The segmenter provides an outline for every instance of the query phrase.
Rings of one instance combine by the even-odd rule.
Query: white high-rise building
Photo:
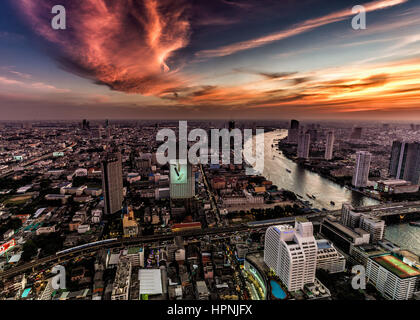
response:
[[[281,225],[269,227],[266,232],[265,238],[264,261],[277,275],[289,291],[296,291],[304,288],[304,284],[315,283],[315,275],[317,259],[317,244],[313,234],[313,226],[311,222],[297,222],[294,228],[290,225]]]
[[[370,242],[375,242],[383,240],[385,229],[385,221],[373,216],[353,211],[355,209],[348,203],[343,203],[341,211],[342,213],[342,218],[341,220],[343,225],[351,228],[352,229],[359,228],[369,233],[370,235]]]
[[[308,159],[309,158],[310,144],[310,134],[301,132],[298,137],[298,143],[297,154],[298,158]]]
[[[367,215],[362,215],[360,218],[360,228],[370,233],[370,241],[373,242],[377,242],[383,240],[385,229],[385,221],[380,219],[376,217],[372,217]]]
[[[355,212],[353,211],[354,209],[350,203],[344,203],[343,202],[341,211],[342,215],[342,220],[341,218],[343,225],[344,225],[351,228],[355,228],[359,227],[361,213]]]
[[[327,134],[326,143],[325,154],[324,158],[327,160],[331,160],[333,157],[333,149],[335,137],[333,131],[329,131]]]
[[[369,173],[371,157],[371,153],[370,153],[366,151],[358,151],[356,154],[356,162],[352,181],[352,185],[356,187],[366,187],[368,182]]]

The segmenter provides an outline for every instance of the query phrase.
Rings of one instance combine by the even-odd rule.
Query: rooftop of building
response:
[[[420,270],[419,270],[408,265],[401,260],[397,257],[391,254],[385,254],[380,256],[372,257],[371,259],[389,271],[396,275],[400,278],[406,278],[420,276]]]
[[[323,249],[327,249],[332,248],[332,246],[331,242],[325,239],[319,239],[321,240],[317,240],[317,246],[319,250]]]

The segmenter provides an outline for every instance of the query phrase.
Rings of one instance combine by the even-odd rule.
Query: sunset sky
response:
[[[141,119],[240,118],[263,119],[283,118],[314,119],[357,119],[420,120],[420,0],[333,1],[317,0],[62,0],[1,0],[0,5],[0,120],[82,119]],[[51,8],[58,3],[67,9],[67,30],[51,29]],[[367,13],[367,29],[354,31],[350,23],[353,17],[352,6],[365,5]]]

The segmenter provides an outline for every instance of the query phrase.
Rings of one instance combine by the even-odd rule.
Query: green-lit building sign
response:
[[[64,153],[62,152],[54,152],[53,155],[53,157],[63,157],[64,155]]]
[[[188,173],[187,164],[182,164],[178,161],[175,162],[170,164],[170,173],[171,183],[174,184],[185,184],[187,183]]]

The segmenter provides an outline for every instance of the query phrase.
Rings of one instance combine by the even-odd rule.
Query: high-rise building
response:
[[[327,134],[326,142],[325,155],[325,160],[331,160],[333,157],[333,151],[335,136],[334,138],[334,133],[333,131],[329,131]]]
[[[408,181],[415,185],[419,185],[420,171],[420,143],[416,142],[412,143],[398,141],[394,141],[392,146],[391,157],[389,168],[389,174],[397,179],[400,179]]]
[[[299,126],[299,121],[295,120],[291,120],[290,129],[289,127],[288,134],[288,142],[291,143],[296,143],[298,142]]]
[[[343,225],[352,229],[360,228],[370,234],[370,242],[377,242],[383,240],[385,229],[385,221],[373,216],[366,214],[358,212],[353,211],[353,207],[348,203],[343,203],[341,213],[342,211],[342,218],[341,220]]]
[[[317,243],[313,235],[313,226],[311,222],[296,222],[294,229],[291,225],[281,225],[269,227],[266,232],[265,238],[264,261],[277,275],[289,291],[296,291],[304,288],[304,284],[315,283],[315,275],[317,260]]]
[[[349,203],[344,203],[343,202],[341,211],[342,215],[341,220],[344,226],[350,227],[351,228],[355,228],[359,226],[360,221],[360,217],[361,213],[355,212],[354,213],[352,205]]]
[[[385,221],[380,219],[376,217],[369,216],[365,214],[362,214],[360,218],[360,225],[359,223],[360,228],[370,233],[370,242],[377,243],[375,242],[382,241],[384,236],[385,230]]]
[[[361,139],[362,137],[362,128],[360,127],[354,127],[350,137],[352,139]]]
[[[366,187],[368,182],[369,173],[371,157],[371,153],[370,153],[366,151],[358,151],[356,154],[356,162],[354,172],[353,174],[352,185],[356,187]]]
[[[298,143],[297,154],[298,158],[308,159],[309,158],[310,144],[310,134],[301,132],[299,135],[298,139]]]
[[[122,167],[121,155],[118,151],[118,153],[107,153],[104,158],[101,162],[102,176],[102,186],[104,194],[104,206],[106,214],[112,214],[120,210],[121,210],[123,201],[123,190]]]
[[[193,172],[192,164],[186,161],[176,160],[170,160],[170,195],[171,199],[188,199],[194,197],[195,193],[195,176]]]

